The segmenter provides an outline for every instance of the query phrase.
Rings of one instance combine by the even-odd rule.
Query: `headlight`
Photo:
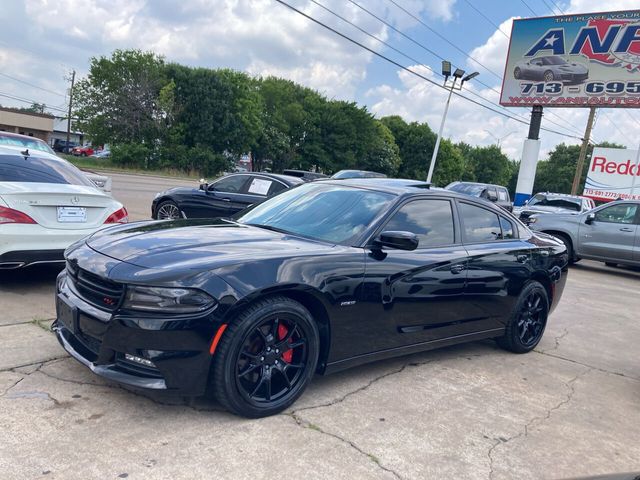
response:
[[[142,311],[169,313],[193,313],[203,311],[213,306],[217,302],[205,292],[195,289],[135,286],[129,286],[126,293],[123,308]]]
[[[538,219],[537,217],[529,217],[526,223],[529,225],[536,223]]]

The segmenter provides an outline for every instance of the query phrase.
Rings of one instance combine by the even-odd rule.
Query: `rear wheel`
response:
[[[521,69],[518,67],[517,66],[514,70],[514,78],[516,79],[520,79],[522,74]]]
[[[255,418],[273,415],[289,407],[305,390],[315,371],[319,352],[319,335],[317,327],[309,311],[299,303],[285,297],[271,297],[252,305],[235,318],[226,329],[216,349],[212,371],[211,392],[223,406],[232,412],[242,416]]]
[[[156,219],[161,220],[174,220],[182,218],[178,205],[174,202],[170,200],[165,201],[161,202],[157,209],[156,214]]]
[[[608,267],[615,268],[619,265],[617,263],[607,262],[605,262],[605,265]]]
[[[543,77],[545,82],[550,82],[554,81],[554,75],[552,71],[546,71]]]
[[[498,344],[505,349],[517,353],[525,353],[534,349],[537,345],[542,337],[546,326],[549,309],[549,299],[545,288],[538,281],[530,281],[524,288],[519,297],[503,336],[497,339]]]

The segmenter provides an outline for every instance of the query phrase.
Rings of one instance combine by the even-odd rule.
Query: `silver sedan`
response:
[[[609,266],[620,264],[636,266],[640,266],[640,203],[636,201],[617,201],[596,208],[588,212],[577,215],[565,214],[550,215],[546,214],[534,215],[529,219],[529,225],[531,229],[550,234],[557,237],[565,243],[571,261],[576,261],[582,258],[605,262]]]

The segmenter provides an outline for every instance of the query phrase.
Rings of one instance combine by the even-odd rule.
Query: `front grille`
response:
[[[103,310],[112,311],[118,307],[124,293],[124,285],[109,280],[89,272],[78,267],[70,262],[67,262],[67,266],[68,278],[73,286],[76,294],[89,303]]]

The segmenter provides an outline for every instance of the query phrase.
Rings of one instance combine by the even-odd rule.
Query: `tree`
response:
[[[470,169],[473,173],[475,181],[483,183],[488,183],[502,185],[506,185],[509,183],[514,166],[513,162],[503,153],[497,145],[482,147],[472,147],[467,152],[467,157],[470,164]]]
[[[143,143],[150,148],[161,135],[165,120],[170,113],[162,110],[159,100],[160,92],[167,82],[164,73],[164,59],[151,52],[144,52],[137,50],[117,50],[109,57],[91,58],[88,76],[78,82],[74,88],[74,116],[78,118],[77,126],[87,134],[95,144],[110,143],[114,144]]]
[[[580,149],[580,145],[567,145],[563,143],[554,148],[550,153],[548,159],[538,163],[534,187],[534,192],[547,191],[557,193],[571,193],[571,189],[579,155]],[[590,162],[586,161],[581,176],[579,194],[585,181]],[[609,148],[626,148],[622,145],[608,142],[603,142],[597,146]],[[590,144],[587,150],[587,159],[592,155],[593,148]]]
[[[422,179],[426,178],[430,161],[436,141],[436,135],[426,123],[419,123],[417,122],[407,123],[399,116],[384,117],[380,120],[392,133],[399,150],[400,162],[398,172],[398,176],[405,178]]]

